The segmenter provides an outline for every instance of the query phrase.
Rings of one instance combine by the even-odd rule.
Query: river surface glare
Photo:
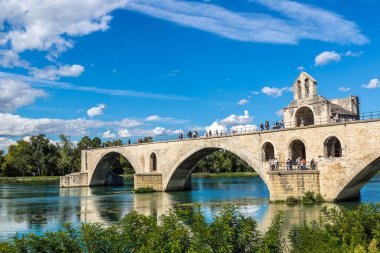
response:
[[[201,203],[201,209],[209,222],[223,205],[230,204],[236,205],[244,215],[252,216],[258,223],[259,227],[263,232],[267,228],[278,209],[285,210],[284,223],[285,228],[289,228],[293,224],[297,224],[306,220],[317,219],[321,205],[301,205],[289,206],[285,204],[270,204],[268,189],[260,177],[237,177],[235,178],[197,178],[192,180],[193,187],[191,191],[160,193],[132,194],[132,181],[127,181],[125,186],[120,187],[68,188],[59,188],[58,184],[0,184],[0,241],[9,241],[16,233],[23,234],[31,232],[38,234],[48,231],[57,231],[65,222],[70,222],[77,226],[82,223],[97,222],[108,225],[120,219],[131,210],[136,210],[144,214],[159,215],[168,210],[182,207],[191,206],[197,203]],[[337,204],[328,203],[327,206],[342,206],[351,207],[361,203],[380,203],[380,174],[378,174],[361,190],[361,201]]]

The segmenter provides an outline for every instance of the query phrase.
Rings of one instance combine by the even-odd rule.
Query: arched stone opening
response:
[[[373,177],[380,171],[380,157],[378,157],[378,158],[369,163],[366,167],[365,167],[345,185],[341,191],[340,191],[335,200],[338,201],[342,201],[355,200],[360,198],[360,192],[364,185],[368,183],[371,179]]]
[[[150,158],[150,171],[155,172],[153,171],[157,171],[157,158],[155,153],[151,153]]]
[[[297,127],[302,126],[306,126],[313,125],[314,123],[314,115],[312,110],[308,107],[301,107],[301,108],[297,110],[296,115],[295,113],[296,125]]]
[[[326,157],[342,157],[342,148],[340,140],[337,137],[333,136],[328,138],[327,138],[325,142],[324,143],[324,153]]]
[[[207,157],[213,153],[218,151],[231,153],[234,157],[239,158],[243,162],[249,167],[250,171],[255,171],[253,167],[257,167],[251,165],[253,162],[249,163],[247,159],[235,152],[230,151],[230,150],[218,147],[209,147],[197,150],[181,159],[173,168],[173,172],[167,183],[165,187],[165,191],[169,191],[184,190],[191,189],[191,180],[192,176],[191,175],[194,169],[198,166],[197,163],[203,162]],[[256,171],[264,181],[266,185],[266,182],[259,170]]]
[[[263,144],[262,149],[262,157],[263,161],[269,161],[274,159],[275,157],[275,152],[273,144],[269,142],[267,142]]]
[[[306,150],[305,145],[302,141],[297,139],[297,140],[292,141],[290,145],[289,146],[289,155],[291,158],[294,163],[298,158],[304,159],[308,159],[306,157]]]
[[[135,174],[135,170],[130,163],[126,157],[117,152],[110,152],[103,156],[98,163],[95,168],[90,181],[90,186],[118,185],[124,185],[124,177],[120,176],[122,174]]]

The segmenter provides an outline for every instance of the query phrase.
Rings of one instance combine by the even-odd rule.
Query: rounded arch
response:
[[[155,153],[153,151],[150,156],[150,171],[152,172],[157,171],[157,157]]]
[[[220,146],[209,146],[197,147],[191,150],[184,155],[175,164],[169,172],[169,176],[165,182],[163,182],[163,188],[166,191],[171,191],[187,189],[191,189],[191,173],[196,163],[215,151],[222,149],[230,152],[237,156],[247,163],[262,178],[266,185],[268,185],[267,175],[265,172],[258,154],[256,159],[249,158],[242,150],[237,150],[233,148],[222,145]]]
[[[324,156],[327,157],[342,157],[343,154],[342,149],[342,145],[339,139],[335,136],[331,136],[327,138],[326,139],[324,142]]]
[[[304,141],[300,139],[294,139],[289,143],[288,148],[288,153],[293,162],[297,160],[299,158],[303,159],[307,159],[306,148]]]
[[[269,161],[275,159],[275,150],[274,146],[271,142],[267,141],[262,145],[261,153],[262,151],[262,160],[265,161]]]
[[[306,106],[303,106],[296,111],[295,116],[296,127],[314,125],[314,115],[313,110]]]
[[[101,156],[97,163],[96,162],[92,173],[90,176],[89,182],[89,186],[100,186],[108,184],[121,184],[123,180],[118,175],[114,175],[111,171],[111,166],[115,165],[115,163],[120,156],[127,162],[134,172],[136,172],[136,169],[130,159],[124,154],[115,150],[111,150]],[[109,183],[108,180],[112,180]]]
[[[369,156],[367,160],[362,160],[357,162],[357,164],[353,165],[352,168],[357,168],[356,173],[352,173],[352,176],[346,179],[346,182],[342,185],[345,185],[336,192],[338,192],[334,200],[339,201],[354,200],[360,198],[360,191],[368,181],[380,171],[380,153],[375,155]],[[363,169],[362,164],[367,164]]]

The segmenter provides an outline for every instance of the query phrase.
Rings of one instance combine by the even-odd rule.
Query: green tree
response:
[[[57,170],[57,166],[58,151],[56,146],[52,143],[50,141],[43,133],[38,135],[30,137],[30,141],[32,152],[32,166],[35,173],[40,176],[48,175],[52,175],[56,174]]]
[[[58,149],[59,155],[57,161],[57,168],[60,175],[63,175],[74,172],[79,170],[79,168],[76,163],[76,154],[75,149],[71,141],[70,142],[70,137],[69,137],[62,134],[59,137],[60,141],[58,145]]]
[[[4,150],[0,150],[0,174],[3,175],[4,166],[5,160],[5,152]]]
[[[20,140],[15,144],[9,146],[7,155],[5,157],[3,166],[4,170],[4,176],[24,176],[29,175],[33,172],[33,168],[32,164],[33,158],[32,148],[30,143],[24,140]]]

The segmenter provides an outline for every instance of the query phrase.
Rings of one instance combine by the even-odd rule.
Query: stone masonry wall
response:
[[[88,186],[88,173],[84,172],[80,172],[76,173],[72,173],[65,176],[61,176],[60,179],[60,187],[75,187]]]
[[[135,174],[134,177],[134,189],[143,188],[152,188],[156,191],[162,191],[162,174],[156,173],[145,173],[141,174]]]
[[[268,172],[270,180],[270,187],[269,185],[270,193],[270,201],[285,200],[289,197],[299,197],[303,196],[305,192],[310,191],[316,193],[320,193],[319,176],[319,171],[288,171],[284,172]]]

